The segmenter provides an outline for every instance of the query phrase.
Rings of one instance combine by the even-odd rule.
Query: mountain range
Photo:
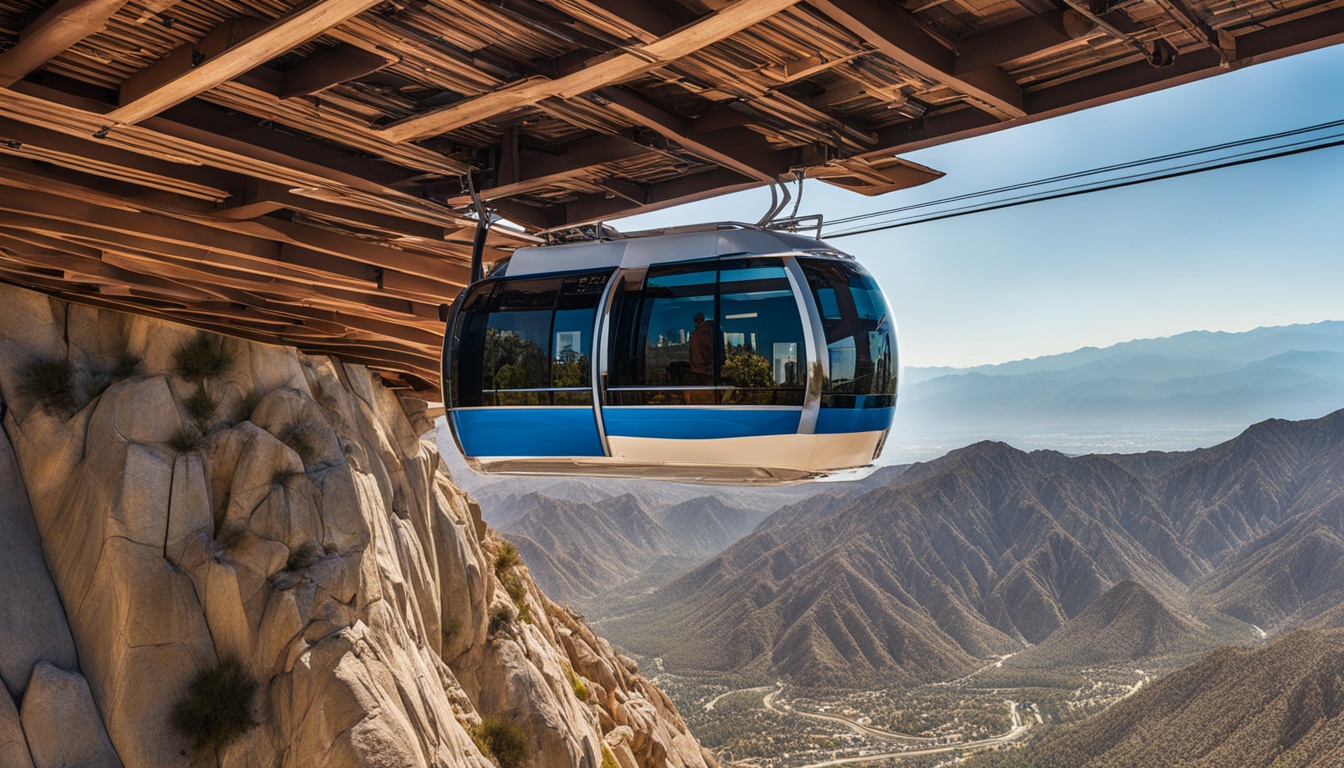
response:
[[[1255,649],[1225,647],[1141,690],[1093,716],[1019,752],[974,757],[967,764],[973,768],[1106,768],[1120,766],[1216,768],[1278,768],[1344,765],[1344,631],[1295,630]]]
[[[1344,602],[1344,411],[1309,421],[1268,420],[1213,448],[1173,455],[1070,457],[1054,451],[1024,452],[1001,443],[981,442],[903,471],[884,486],[856,496],[816,497],[783,509],[719,555],[639,601],[638,609],[601,623],[609,636],[637,652],[662,657],[673,668],[731,671],[787,678],[800,685],[866,685],[946,679],[973,669],[979,659],[1041,644],[1126,579],[1143,587],[1128,599],[1158,602],[1138,616],[1168,615],[1158,636],[1181,635],[1200,625],[1214,630],[1209,640],[1247,638],[1256,626],[1271,632],[1308,622]]]
[[[1239,333],[1197,331],[1164,338],[1137,340],[1102,348],[1088,347],[1064,354],[970,368],[907,368],[904,372],[896,423],[886,454],[892,460],[928,459],[954,447],[989,437],[1027,448],[1042,447],[1077,453],[1151,448],[1185,449],[1232,437],[1247,425],[1273,417],[1298,419],[1319,417],[1340,407],[1344,383],[1344,321],[1262,328]]]
[[[536,491],[498,496],[487,492],[479,497],[486,519],[518,547],[535,580],[554,598],[585,610],[604,613],[619,609],[627,599],[666,584],[750,533],[780,502],[832,495],[843,496],[884,484],[903,469],[889,466],[853,483],[831,483],[770,489],[722,489],[661,483],[650,489],[628,480],[566,479],[552,487],[558,497]],[[558,495],[588,497],[590,501],[580,501]]]

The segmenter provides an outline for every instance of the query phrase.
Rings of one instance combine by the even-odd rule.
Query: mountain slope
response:
[[[776,513],[731,548],[646,598],[635,611],[603,624],[614,638],[638,652],[662,656],[673,666],[787,676],[800,684],[842,684],[945,679],[971,667],[972,659],[1044,642],[1119,583],[1130,579],[1143,586],[1098,614],[1128,618],[1116,625],[1115,645],[1129,653],[1162,653],[1177,648],[1193,629],[1169,605],[1200,613],[1221,608],[1239,620],[1273,630],[1309,620],[1344,595],[1344,514],[1344,411],[1319,420],[1260,423],[1229,443],[1167,460],[1147,457],[1138,476],[1111,458],[1020,451],[999,443],[979,443],[904,471],[893,484],[853,498],[822,496]],[[1235,621],[1210,616],[1206,621],[1220,632]],[[1108,624],[1092,617],[1094,629]]]
[[[1330,766],[1344,764],[1344,633],[1298,630],[1255,650],[1222,648],[1194,664],[1168,676],[1068,730],[1055,739],[1008,758],[996,757],[992,765],[1040,768],[1098,768],[1118,766],[1213,768],[1288,768],[1292,766]]]
[[[764,512],[730,505],[718,496],[701,496],[655,512],[653,516],[657,523],[675,539],[685,554],[703,559],[718,553],[748,533],[769,514]]]
[[[675,538],[653,520],[634,496],[626,495],[587,504],[551,498],[535,493],[519,498],[516,508],[525,510],[498,530],[515,543],[533,576],[556,600],[567,601],[590,595],[639,575],[660,557],[684,554],[684,549]]]
[[[1053,633],[1041,644],[1016,655],[1005,662],[1005,666],[1015,667],[1076,669],[1092,666],[1131,662],[1149,658],[1209,650],[1221,640],[1248,642],[1255,636],[1250,627],[1243,625],[1238,633],[1225,626],[1216,629],[1167,605],[1136,581],[1126,580],[1114,586],[1080,613]]]

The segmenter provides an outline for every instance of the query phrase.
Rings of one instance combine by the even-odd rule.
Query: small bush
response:
[[[315,462],[319,457],[318,442],[315,435],[315,426],[312,422],[304,420],[294,420],[285,425],[277,436],[279,440],[291,448],[298,455],[305,467]]]
[[[525,735],[517,725],[501,719],[492,717],[484,717],[479,725],[473,727],[472,734],[474,741],[487,755],[492,756],[501,768],[515,768],[522,765],[528,757],[528,747]]]
[[[124,351],[119,355],[117,360],[109,372],[110,377],[115,381],[128,378],[136,373],[142,361],[143,360],[139,357]]]
[[[215,415],[219,405],[219,400],[208,393],[203,386],[198,385],[194,392],[183,402],[184,407],[188,414],[203,431],[211,418]]]
[[[490,612],[490,619],[488,627],[488,633],[493,635],[511,623],[512,617],[507,608],[501,606],[493,608]]]
[[[590,691],[586,684],[577,674],[572,668],[566,667],[573,691],[576,697],[581,701],[586,702],[590,695]]]
[[[234,407],[232,414],[232,420],[235,424],[249,420],[261,401],[262,396],[260,392],[255,388],[244,393]]]
[[[323,548],[315,542],[308,542],[291,552],[284,570],[291,572],[303,570],[314,564],[325,554]]]
[[[233,363],[233,356],[225,347],[223,338],[204,333],[198,333],[194,338],[177,346],[173,354],[175,369],[180,376],[191,381],[202,382],[206,379],[220,376],[227,372]]]
[[[185,427],[180,429],[169,439],[168,444],[170,448],[179,453],[186,453],[197,449],[200,445],[203,439],[201,432],[197,429],[193,427]]]
[[[199,672],[191,681],[183,698],[175,704],[170,715],[170,724],[196,750],[217,749],[228,744],[259,724],[252,714],[253,701],[259,685],[235,658],[223,658],[215,665]]]
[[[497,577],[501,576],[506,571],[521,564],[522,562],[521,557],[515,545],[510,542],[505,541],[499,546],[494,559],[494,567]]]
[[[525,600],[527,591],[520,578],[511,573],[507,573],[501,582],[510,597],[516,605],[521,603]]]
[[[25,368],[21,375],[20,390],[26,395],[33,397],[44,408],[49,411],[72,411],[75,407],[75,394],[74,367],[68,360],[61,358],[42,358],[34,361]]]
[[[496,577],[518,609],[518,618],[531,623],[533,619],[530,608],[526,600],[527,590],[518,574],[513,572],[513,568],[522,564],[522,560],[515,545],[510,542],[504,541],[498,546],[493,563]]]

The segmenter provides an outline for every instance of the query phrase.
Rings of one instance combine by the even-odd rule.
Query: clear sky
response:
[[[1344,319],[1344,151],[1342,147],[1187,177],[835,240],[835,245],[857,256],[884,286],[898,322],[904,366],[972,366],[1194,330],[1246,330],[1260,326]],[[821,213],[832,219],[1340,119],[1344,119],[1344,45],[1225,73],[1202,81],[1054,119],[911,153],[905,157],[948,173],[946,178],[914,189],[870,199],[814,181],[806,182],[802,213]],[[769,192],[758,190],[613,222],[624,230],[715,220],[756,221],[767,209]]]

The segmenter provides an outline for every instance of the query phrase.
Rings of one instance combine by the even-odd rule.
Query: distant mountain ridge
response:
[[[905,467],[879,467],[869,475],[852,480],[773,487],[706,486],[656,481],[575,476],[538,478],[480,475],[466,468],[459,455],[444,455],[456,478],[476,496],[485,520],[516,544],[535,580],[554,599],[599,612],[602,604],[621,603],[628,592],[641,593],[669,582],[751,532],[760,521],[781,507],[817,496],[850,495],[884,485]],[[438,439],[448,439],[441,430]]]
[[[940,368],[906,368],[889,455],[900,460],[930,457],[944,449],[989,437],[1028,447],[1057,448],[1071,453],[1102,452],[1128,446],[1186,448],[1230,438],[1246,426],[1268,418],[1313,419],[1344,406],[1344,320],[1266,328],[1239,333],[1195,331],[1165,338],[1136,340],[1102,348],[1088,347],[1069,353],[964,369]]]
[[[1023,452],[1000,443],[979,443],[906,470],[890,485],[850,499],[825,499],[819,511],[804,501],[773,516],[723,553],[648,597],[641,610],[603,623],[608,634],[637,652],[662,656],[673,666],[785,676],[804,686],[946,679],[969,670],[977,659],[1042,642],[1123,580],[1133,580],[1166,607],[1190,605],[1195,614],[1224,611],[1216,626],[1257,625],[1270,630],[1305,622],[1342,598],[1344,564],[1344,414],[1343,410],[1321,419],[1298,422],[1276,420],[1257,424],[1225,444],[1162,461],[1150,456],[1143,464],[1093,456],[1071,458],[1052,451]]]
[[[1290,350],[1344,352],[1344,319],[1314,323],[1263,327],[1241,332],[1208,331],[1196,330],[1165,337],[1132,340],[1102,347],[1086,346],[1070,352],[965,368],[946,367],[910,368],[916,381],[942,375],[976,373],[991,375],[1017,375],[1070,369],[1092,365],[1114,365],[1117,360],[1139,360],[1146,357],[1179,361],[1187,375],[1256,362]],[[1171,372],[1164,371],[1161,378],[1171,378]]]

